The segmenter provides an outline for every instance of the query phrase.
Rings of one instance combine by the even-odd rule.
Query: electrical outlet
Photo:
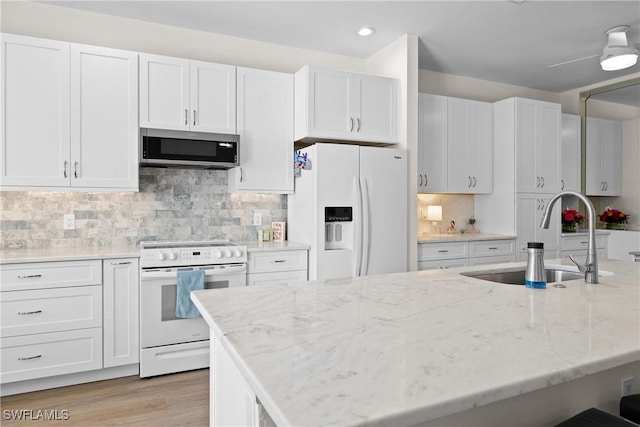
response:
[[[262,214],[258,212],[255,212],[253,215],[253,225],[258,226],[262,225]]]
[[[624,378],[622,381],[622,395],[623,397],[634,393],[634,380],[633,376],[628,378]]]
[[[65,214],[63,217],[63,229],[66,230],[74,230],[75,228],[75,215],[73,214]]]

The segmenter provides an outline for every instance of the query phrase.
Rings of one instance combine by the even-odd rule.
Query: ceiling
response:
[[[605,30],[620,25],[629,25],[628,38],[631,46],[640,47],[640,0],[611,1],[575,0],[564,1],[532,0],[456,1],[303,1],[114,1],[45,1],[43,2],[102,13],[274,43],[294,47],[365,58],[405,34],[419,36],[419,68],[554,92],[562,92],[640,72],[640,64],[622,71],[607,72],[600,70],[599,57],[606,42]],[[364,25],[376,27],[376,33],[367,39],[356,35],[357,29]],[[547,66],[589,56],[593,57],[555,67]]]

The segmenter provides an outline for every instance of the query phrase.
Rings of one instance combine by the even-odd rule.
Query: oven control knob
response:
[[[169,257],[170,260],[176,260],[177,258],[177,254],[174,252],[170,252]]]
[[[234,252],[235,257],[241,257],[242,255],[242,254],[241,250],[237,249]]]
[[[217,259],[218,258],[222,258],[224,256],[222,252],[223,251],[218,250],[216,254]]]
[[[166,259],[166,255],[164,253],[160,252],[158,254],[158,260],[162,261]]]
[[[225,252],[225,256],[230,258],[231,256],[232,258],[232,252],[230,250],[226,250]]]

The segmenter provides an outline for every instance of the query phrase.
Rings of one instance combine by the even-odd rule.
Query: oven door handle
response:
[[[232,274],[246,274],[246,265],[231,265],[221,269],[205,269],[205,278],[211,277],[222,276],[226,276]],[[141,273],[141,280],[152,279],[165,279],[176,278],[177,275],[177,271],[151,271],[147,272],[143,271]]]

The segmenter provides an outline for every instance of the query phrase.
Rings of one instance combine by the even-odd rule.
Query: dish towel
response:
[[[201,317],[200,313],[191,300],[190,295],[191,291],[204,289],[204,282],[205,272],[202,270],[186,270],[177,272],[176,312],[175,315],[179,318],[192,318]]]

